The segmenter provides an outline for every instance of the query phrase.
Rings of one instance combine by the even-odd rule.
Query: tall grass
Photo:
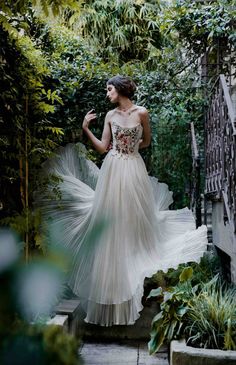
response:
[[[186,328],[186,334],[188,339],[187,343],[197,347],[206,348],[210,348],[226,350],[236,350],[236,288],[223,285],[217,275],[208,283],[203,286],[200,292],[193,297],[188,314],[188,324]]]

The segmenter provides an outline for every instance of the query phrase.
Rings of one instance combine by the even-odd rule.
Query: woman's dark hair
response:
[[[107,85],[113,85],[119,94],[126,97],[131,98],[133,97],[136,90],[136,85],[130,78],[125,76],[118,75],[111,78],[107,81]]]

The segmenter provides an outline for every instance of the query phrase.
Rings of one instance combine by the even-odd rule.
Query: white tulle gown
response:
[[[81,305],[86,313],[86,322],[107,326],[114,325],[131,325],[137,320],[143,307],[141,303],[144,278],[149,277],[159,270],[165,271],[169,268],[175,268],[181,263],[195,261],[199,261],[206,249],[207,241],[207,229],[204,224],[196,230],[194,216],[188,208],[169,210],[169,205],[173,202],[172,195],[165,183],[160,183],[156,178],[148,176],[144,162],[138,151],[143,129],[135,107],[130,114],[125,116],[115,108],[110,115],[110,119],[113,143],[112,149],[107,153],[100,170],[95,164],[86,158],[86,151],[81,144],[70,144],[59,150],[57,156],[46,163],[45,170],[62,178],[59,186],[61,194],[61,200],[43,199],[44,212],[53,219],[54,224],[60,227],[60,241],[73,252],[73,262],[68,284],[81,301]],[[106,221],[105,227],[100,235],[91,235],[91,231],[102,220]],[[128,122],[130,127],[124,125]]]

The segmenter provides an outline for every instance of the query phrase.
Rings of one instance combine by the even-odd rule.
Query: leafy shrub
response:
[[[17,332],[12,334],[4,340],[0,349],[0,359],[2,365],[12,365],[16,364],[19,365],[23,364],[46,365],[51,365],[55,364],[60,365],[78,365],[81,363],[77,355],[78,347],[78,341],[71,335],[66,334],[60,326],[51,325],[49,326],[39,326],[41,327],[33,326],[23,327]]]
[[[213,251],[209,251],[204,254],[199,263],[193,262],[189,264],[180,264],[177,269],[169,269],[167,273],[163,274],[167,287],[169,286],[173,286],[177,285],[179,281],[179,277],[184,268],[190,266],[193,270],[193,275],[191,278],[191,282],[193,286],[199,283],[203,284],[211,280],[216,274],[222,275],[220,261],[219,256]]]
[[[13,232],[6,230],[0,230],[0,295],[1,299],[0,304],[0,365],[23,365],[27,364],[42,365],[75,365],[79,363],[77,352],[79,341],[72,336],[64,333],[62,328],[58,326],[49,326],[36,324],[32,324],[31,319],[35,323],[42,323],[44,319],[48,318],[48,314],[53,312],[53,309],[61,294],[63,288],[61,279],[63,279],[62,272],[63,268],[59,268],[60,263],[55,258],[51,257],[50,262],[39,260],[35,261],[33,265],[23,265],[22,260],[19,254],[22,246]],[[54,278],[48,287],[48,284],[54,275]],[[29,316],[30,312],[33,316]]]

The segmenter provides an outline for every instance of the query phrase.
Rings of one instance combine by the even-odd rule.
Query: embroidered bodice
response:
[[[135,126],[131,127],[125,127],[121,126],[114,122],[112,124],[112,129],[113,143],[112,152],[119,153],[117,154],[124,155],[121,157],[129,157],[126,155],[137,155],[138,153],[139,147],[139,143],[142,136],[142,126],[140,123]]]
[[[118,155],[124,158],[137,157],[140,155],[138,154],[140,139],[142,138],[143,128],[141,124],[139,119],[137,119],[137,113],[131,113],[134,115],[126,115],[127,120],[121,115],[120,117],[119,114],[114,116],[111,121],[112,141],[112,146],[111,155]],[[128,127],[123,125],[126,120],[130,125],[132,121],[132,126]]]

